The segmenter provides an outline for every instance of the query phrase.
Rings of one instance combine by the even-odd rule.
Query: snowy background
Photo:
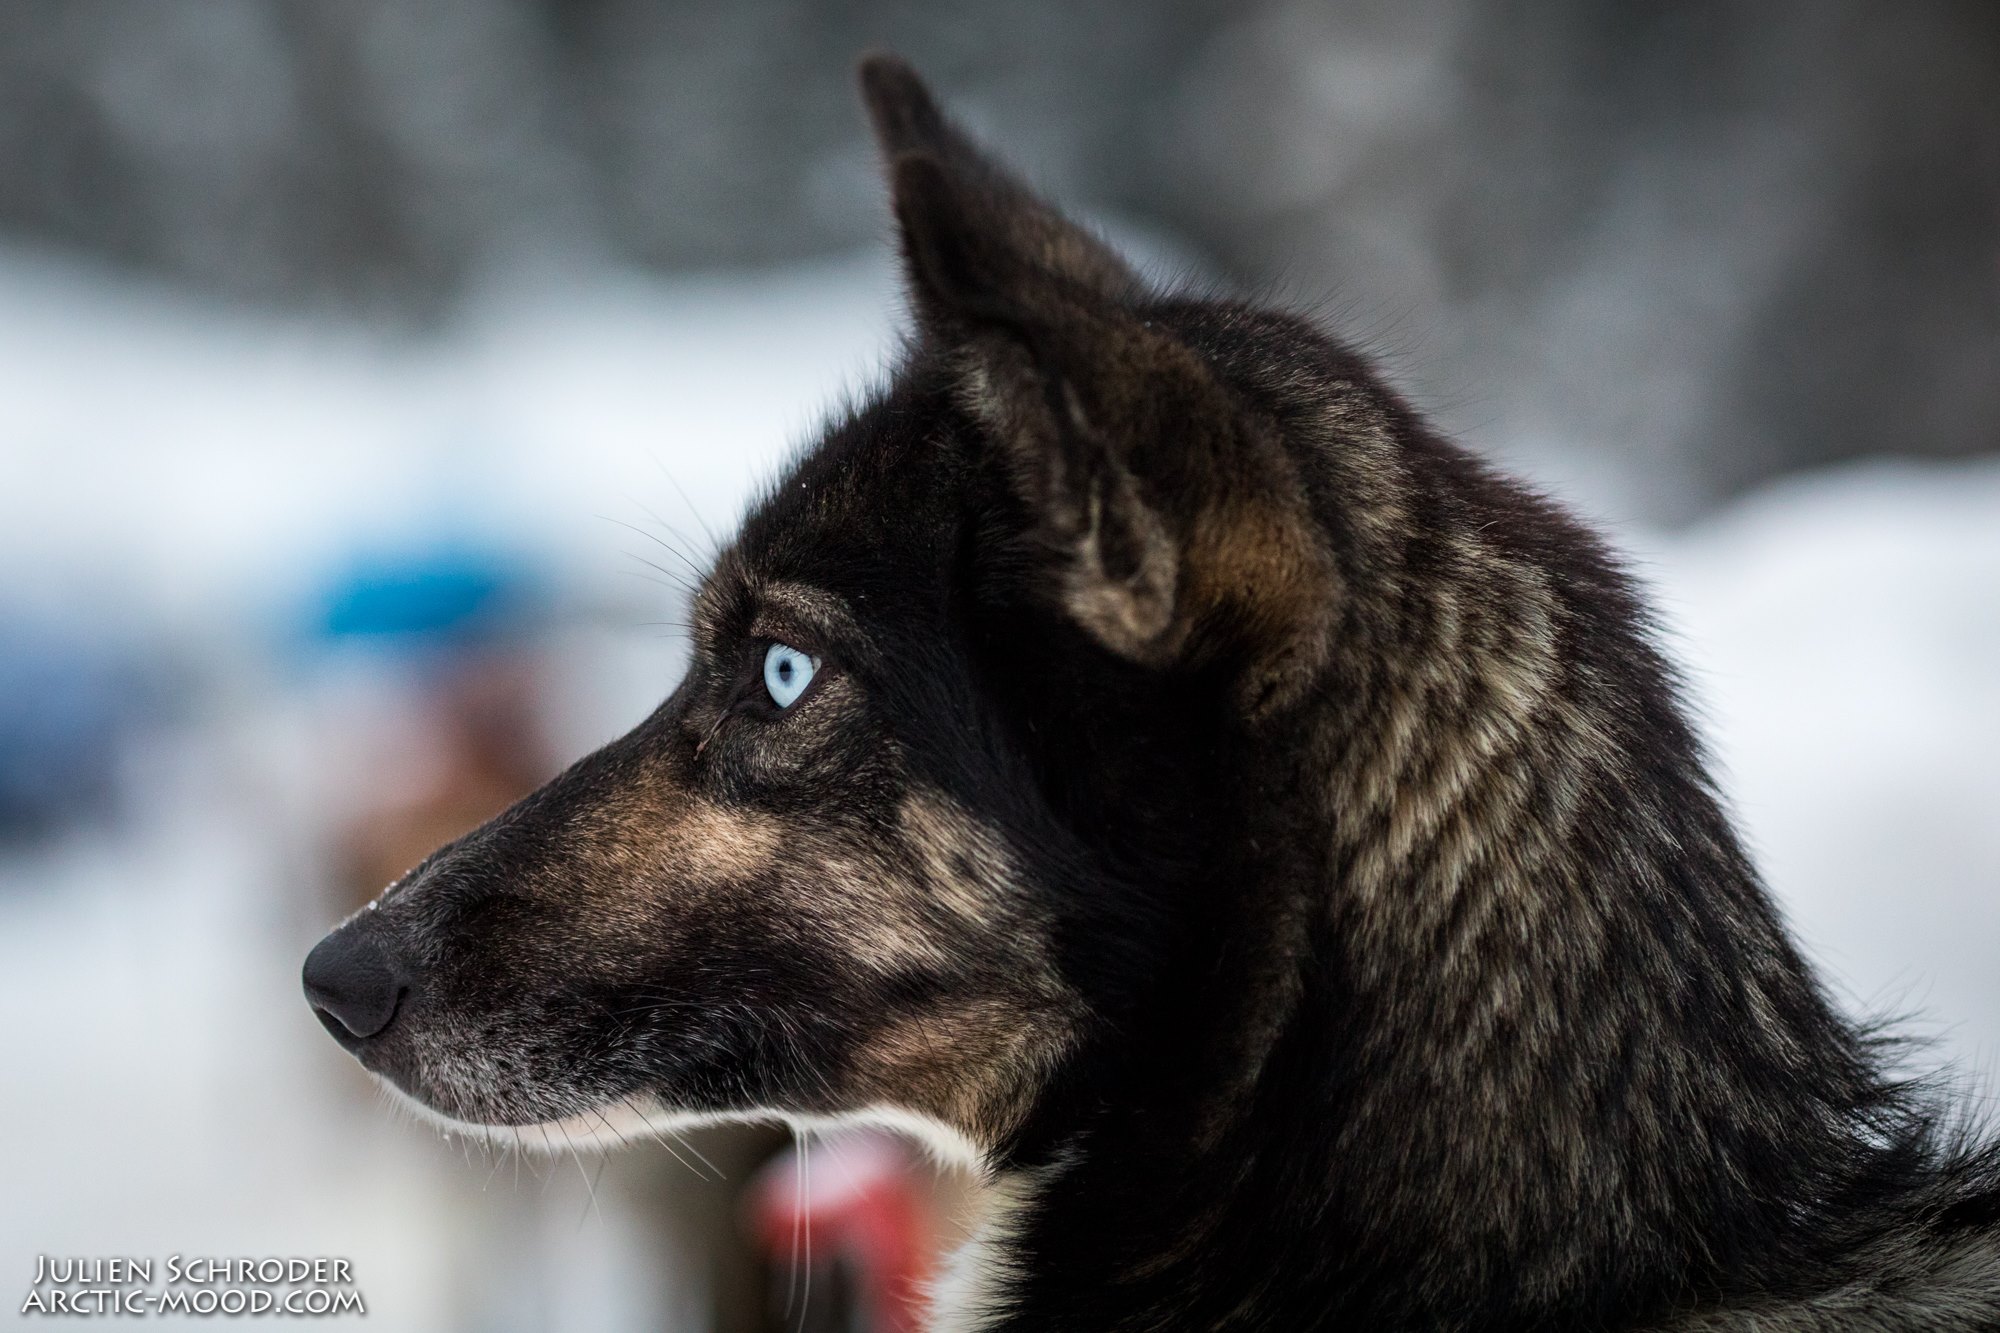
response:
[[[28,3],[0,20],[0,1043],[0,1299],[16,1310],[38,1255],[335,1254],[353,1258],[377,1328],[707,1328],[736,1225],[726,1191],[656,1152],[515,1162],[442,1140],[391,1115],[297,997],[298,961],[349,900],[353,829],[445,781],[422,746],[432,681],[409,655],[325,632],[325,607],[360,561],[421,562],[450,547],[529,574],[536,607],[509,650],[531,665],[548,763],[622,732],[671,688],[680,668],[678,581],[833,402],[868,385],[896,333],[896,291],[845,74],[849,52],[888,35],[927,63],[982,127],[1159,263],[1320,301],[1454,429],[1612,526],[1657,592],[1747,835],[1800,936],[1854,1010],[1903,1014],[1983,1100],[2000,1052],[2000,254],[1993,131],[1964,112],[1992,94],[2000,38],[1991,7],[1940,5],[1896,27],[1842,3],[1767,6],[1762,19],[1592,21],[1583,5],[1547,5],[1501,42],[1499,4],[1084,6],[1064,42],[1041,37],[1035,7],[1004,33],[871,7],[704,7],[477,5],[420,25],[396,8],[207,2],[138,11]]]

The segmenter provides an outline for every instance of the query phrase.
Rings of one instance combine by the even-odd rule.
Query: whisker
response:
[[[803,1186],[803,1203],[799,1211],[804,1235],[805,1262],[803,1283],[804,1292],[800,1310],[799,1333],[803,1333],[811,1311],[810,1305],[812,1278],[812,1240],[810,1148],[813,1133],[809,1130],[798,1138]]]
[[[669,484],[675,491],[708,540],[711,555],[720,548],[720,542],[713,528],[709,525],[678,480],[656,453],[651,456],[655,464]]]
[[[664,538],[639,526],[608,515],[597,515],[603,520],[616,524],[652,541],[681,561],[697,580],[706,578],[708,571],[697,563],[683,551]]]
[[[623,553],[628,557],[638,561],[668,580],[669,585],[690,596],[695,594],[695,586],[687,581],[686,577],[635,552],[627,551]]]
[[[803,1185],[800,1174],[802,1159],[800,1153],[801,1131],[795,1125],[791,1126],[794,1151],[793,1155],[794,1185],[792,1208],[793,1215],[786,1309],[788,1320],[794,1312],[800,1271],[800,1232],[803,1221],[803,1212],[799,1206]]]
[[[691,1154],[713,1173],[713,1179],[718,1183],[726,1180],[726,1175],[691,1142],[685,1133],[676,1132],[674,1136],[682,1148]]]
[[[579,1231],[592,1213],[596,1213],[599,1224],[603,1225],[603,1217],[595,1191],[595,1181],[586,1169],[574,1141],[566,1127],[558,1124],[558,1129],[585,1185],[588,1202],[577,1224]],[[603,1167],[600,1159],[600,1172]]]

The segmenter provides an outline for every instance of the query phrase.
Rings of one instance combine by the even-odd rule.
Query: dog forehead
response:
[[[940,571],[939,551],[950,540],[959,506],[953,444],[963,421],[953,415],[947,394],[916,391],[898,382],[865,405],[832,421],[751,507],[697,599],[697,620],[711,626],[752,616],[760,599],[771,589],[817,589],[856,614],[895,600],[898,593],[931,583]]]
[[[856,609],[866,603],[836,577],[839,565],[831,559],[820,563],[798,558],[806,553],[794,549],[785,561],[761,560],[739,543],[725,551],[694,597],[694,620],[698,630],[708,642],[750,636],[810,645],[823,637],[848,641],[865,635],[865,626]]]

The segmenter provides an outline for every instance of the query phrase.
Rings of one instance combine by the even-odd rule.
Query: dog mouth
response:
[[[599,1059],[584,1061],[565,1043],[548,1041],[545,1033],[536,1041],[510,1041],[483,1022],[440,1009],[433,997],[406,996],[391,1024],[372,1037],[341,1043],[395,1100],[451,1133],[508,1135],[522,1131],[564,1131],[571,1141],[618,1141],[642,1133],[644,1120],[658,1111],[654,1099],[642,1093],[636,1081],[613,1077],[612,1063]]]
[[[889,1105],[871,1104],[840,1112],[804,1112],[768,1107],[722,1110],[684,1109],[653,1093],[635,1093],[614,1097],[586,1108],[543,1118],[504,1122],[462,1119],[416,1096],[385,1075],[377,1078],[393,1103],[448,1138],[461,1137],[500,1147],[553,1156],[579,1151],[606,1151],[632,1145],[659,1145],[689,1170],[721,1178],[720,1172],[688,1135],[726,1125],[781,1126],[798,1137],[868,1128],[899,1134],[942,1165],[984,1177],[993,1169],[988,1149],[939,1121]]]
[[[676,1134],[705,1122],[703,1118],[672,1114],[654,1097],[636,1093],[588,1103],[561,1112],[490,1104],[471,1115],[406,1086],[403,1081],[387,1072],[370,1069],[392,1103],[449,1137],[461,1136],[505,1146],[559,1152],[580,1148],[606,1149]]]

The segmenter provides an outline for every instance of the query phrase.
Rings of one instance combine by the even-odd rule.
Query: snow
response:
[[[340,552],[449,527],[502,540],[551,567],[577,612],[559,631],[567,681],[557,722],[564,747],[577,752],[627,727],[672,685],[680,648],[650,623],[676,614],[674,592],[630,577],[636,554],[675,567],[635,526],[685,546],[694,559],[839,397],[867,384],[893,343],[894,281],[878,256],[763,274],[664,279],[600,270],[548,271],[493,290],[442,330],[404,335],[233,311],[27,253],[0,254],[0,603],[81,621],[172,662],[190,697],[134,762],[143,782],[124,826],[0,856],[0,1061],[0,1267],[24,1291],[36,1255],[327,1254],[353,1258],[376,1328],[641,1327],[694,1307],[700,1284],[633,1240],[646,1215],[632,1153],[608,1166],[592,1203],[577,1166],[557,1160],[523,1174],[390,1116],[297,999],[297,962],[330,917],[316,855],[332,795],[315,750],[346,697],[287,655],[286,616]],[[2000,1055],[2000,540],[2000,462],[1868,465],[1782,483],[1680,534],[1625,533],[1660,594],[1737,811],[1786,911],[1838,990],[1858,1007],[1920,1010],[1942,1057],[1990,1073]]]

